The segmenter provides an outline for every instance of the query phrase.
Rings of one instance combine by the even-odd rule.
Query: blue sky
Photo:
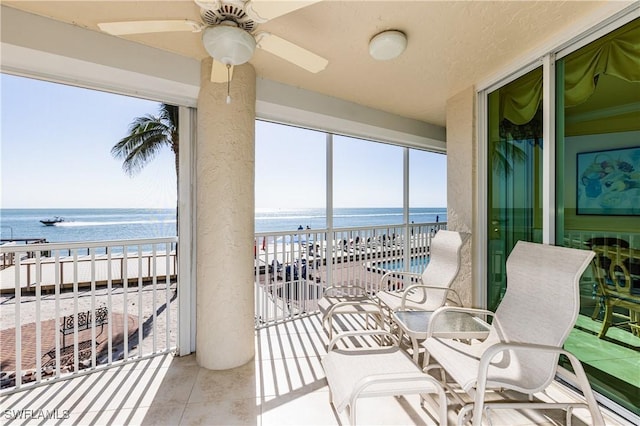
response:
[[[2,74],[0,84],[1,101],[0,200],[2,208],[171,208],[175,206],[176,189],[173,155],[169,149],[165,150],[139,174],[130,179],[121,169],[121,161],[111,157],[110,148],[125,135],[133,118],[147,114],[157,114],[159,104],[155,102]],[[319,132],[262,122],[256,123],[256,209],[280,209],[324,206],[326,190],[326,156],[325,135]],[[334,140],[334,207],[402,207],[402,148],[337,136]],[[446,156],[411,150],[411,206],[416,207],[446,207]]]
[[[157,112],[159,103],[2,74],[1,89],[1,200],[3,208],[28,208],[175,207],[176,194],[173,155],[169,150],[163,152],[140,174],[130,179],[122,170],[121,161],[111,157],[110,148],[127,133],[129,124],[134,117]]]
[[[326,194],[326,138],[324,133],[258,121],[256,131],[256,208],[272,208],[282,206],[289,208],[324,207]],[[341,136],[334,136],[333,163],[334,207],[403,207],[403,148],[390,145]],[[446,207],[446,155],[410,149],[410,207]]]

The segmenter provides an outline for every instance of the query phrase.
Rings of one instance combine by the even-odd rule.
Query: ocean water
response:
[[[175,209],[0,209],[0,234],[3,239],[43,238],[50,242],[101,241],[106,240],[168,237],[176,235],[176,222]],[[63,217],[65,221],[54,226],[46,226],[39,222],[55,216]]]
[[[174,209],[0,209],[0,238],[7,239],[43,238],[50,242],[94,241],[128,239],[169,237],[176,235],[176,218]],[[326,228],[326,217],[324,209],[260,209],[255,212],[255,232],[294,231],[300,226],[316,229]],[[402,208],[336,208],[334,212],[334,228],[401,224],[403,220]],[[446,221],[446,208],[415,208],[410,210],[410,220],[416,223]],[[45,226],[39,221],[55,216],[63,217],[65,221],[54,226]]]
[[[308,226],[312,229],[321,229],[326,227],[326,213],[324,208],[308,208],[306,209],[258,209],[255,213],[255,224],[256,232],[282,231],[295,230],[301,225],[304,229]],[[403,208],[335,208],[333,216],[333,228],[385,225],[395,225],[403,223]],[[411,208],[409,220],[418,223],[433,222],[437,219],[441,222],[445,222],[447,218],[446,206],[441,208]]]

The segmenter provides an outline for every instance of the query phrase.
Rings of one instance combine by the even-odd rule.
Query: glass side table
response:
[[[489,324],[474,316],[468,313],[462,312],[446,312],[438,321],[438,329],[431,335],[434,337],[464,339],[485,339],[489,333]],[[401,332],[405,332],[412,342],[414,362],[418,363],[418,341],[426,339],[428,326],[433,312],[427,311],[398,311],[393,313],[393,317]]]

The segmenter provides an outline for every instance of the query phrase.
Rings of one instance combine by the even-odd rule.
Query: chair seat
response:
[[[489,345],[485,342],[471,345],[450,339],[434,338],[428,338],[422,345],[439,364],[466,393],[474,388],[477,382],[480,360],[481,355]],[[515,368],[502,369],[496,367],[504,358],[499,354],[490,369],[488,377],[493,380],[488,380],[487,387],[492,388],[500,387],[508,383],[512,385],[507,387],[517,386],[518,380],[521,380]]]
[[[392,312],[398,311],[401,307],[401,303],[404,292],[401,291],[397,292],[383,291],[379,291],[376,295],[379,300]],[[410,300],[411,299],[407,297],[404,309],[407,310],[415,309],[416,310],[422,310],[433,311],[441,305],[436,303],[435,306],[428,306],[423,303],[417,303]]]
[[[433,378],[422,372],[411,360],[407,355],[396,346],[371,350],[357,350],[357,355],[353,355],[354,351],[332,350],[324,357],[322,362],[332,396],[332,401],[337,411],[341,412],[348,406],[358,386],[365,379],[374,381],[378,378],[382,379],[394,377],[398,378],[389,382],[376,383],[369,386],[358,396],[388,396],[425,393],[436,393],[440,392],[439,386]],[[425,380],[410,380],[408,379],[423,376]]]

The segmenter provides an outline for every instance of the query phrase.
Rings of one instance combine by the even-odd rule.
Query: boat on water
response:
[[[40,222],[46,226],[53,226],[59,223],[64,222],[64,218],[56,216],[56,217],[53,218],[40,220]]]

